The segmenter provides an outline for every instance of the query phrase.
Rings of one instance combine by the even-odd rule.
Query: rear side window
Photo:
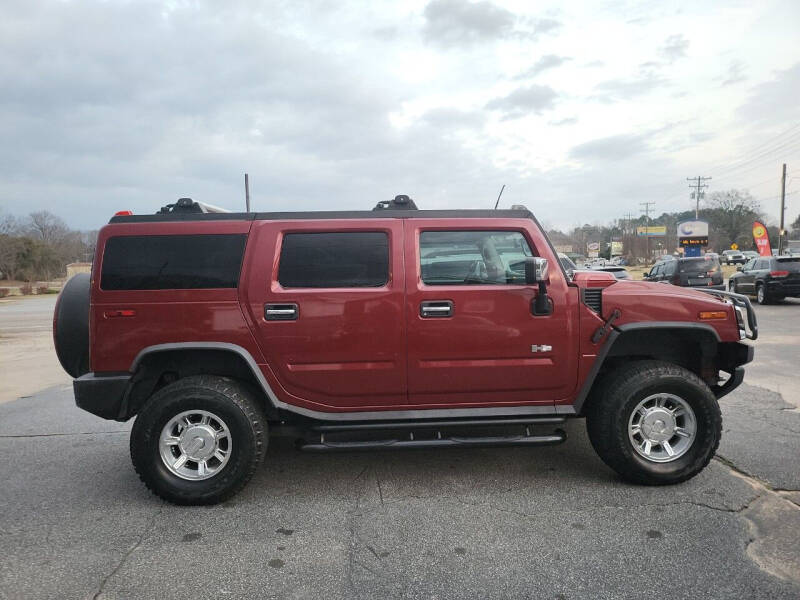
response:
[[[717,258],[713,257],[703,257],[701,258],[696,258],[684,259],[680,261],[679,272],[688,274],[699,273],[706,273],[714,271],[720,271],[720,264]]]
[[[785,258],[781,257],[776,260],[776,266],[777,270],[783,270],[791,272],[796,273],[800,272],[800,257]]]
[[[283,288],[344,288],[377,287],[385,285],[389,278],[389,248],[388,235],[383,232],[328,232],[322,233],[289,233],[284,236],[280,256],[278,280]]]
[[[237,288],[246,238],[246,234],[210,234],[206,235],[123,236],[109,238],[106,243],[103,256],[101,279],[101,289],[106,290],[146,290]]]

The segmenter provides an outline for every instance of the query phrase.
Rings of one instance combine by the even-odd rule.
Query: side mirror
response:
[[[542,284],[548,281],[549,274],[549,266],[547,258],[535,257],[529,257],[525,259],[525,278],[526,284]]]
[[[744,271],[743,270],[743,266],[741,265],[740,265],[736,267],[736,270],[740,272]]]
[[[648,271],[647,271],[643,273],[643,278],[648,278],[650,276],[650,272]]]
[[[538,291],[537,295],[531,304],[531,311],[533,315],[538,316],[548,315],[552,313],[553,309],[553,304],[547,293],[546,286],[549,276],[549,265],[547,259],[539,257],[530,257],[525,259],[525,272],[526,284],[538,284]]]

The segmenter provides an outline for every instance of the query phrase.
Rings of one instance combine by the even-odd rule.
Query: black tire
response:
[[[707,385],[691,371],[673,364],[657,361],[637,361],[621,368],[605,378],[600,391],[586,410],[588,436],[596,452],[605,463],[624,478],[632,482],[649,485],[663,485],[684,482],[699,473],[709,462],[715,453],[721,437],[722,419],[717,400]],[[685,454],[670,462],[652,462],[636,452],[628,434],[628,423],[632,413],[641,400],[658,393],[669,393],[681,397],[693,410],[697,424],[695,438]]]
[[[182,505],[207,505],[219,503],[238,493],[251,478],[263,460],[267,446],[267,420],[252,391],[243,383],[227,378],[212,376],[192,376],[177,381],[160,389],[145,404],[136,419],[130,436],[130,449],[133,465],[140,478],[153,493],[167,501]],[[188,480],[180,477],[166,467],[159,450],[159,441],[162,430],[171,419],[183,411],[201,410],[210,412],[222,419],[230,431],[230,455],[219,471],[208,479]]]
[[[764,285],[759,283],[756,287],[756,299],[758,304],[763,305],[770,304],[771,300]]]
[[[80,273],[69,279],[58,296],[54,312],[53,330],[54,344],[58,360],[66,372],[75,379],[89,372],[89,317],[91,276],[87,273]]]

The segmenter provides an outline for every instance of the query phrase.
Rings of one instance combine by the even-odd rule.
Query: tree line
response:
[[[97,235],[97,231],[83,232],[70,229],[61,218],[47,211],[36,211],[23,218],[18,218],[12,215],[0,215],[0,280],[41,281],[49,281],[66,275],[66,265],[75,262],[90,262],[93,256]]]
[[[695,219],[695,210],[675,212],[665,212],[648,220],[644,215],[629,220],[619,219],[605,225],[585,225],[574,227],[570,232],[553,231],[549,232],[556,245],[560,239],[565,245],[573,245],[577,254],[586,255],[586,243],[601,242],[601,249],[608,253],[608,245],[612,239],[624,242],[624,254],[635,257],[645,257],[646,242],[643,236],[636,236],[636,228],[647,226],[665,226],[666,236],[649,238],[651,253],[673,253],[678,246],[677,225],[681,222]],[[746,190],[731,189],[710,194],[704,207],[699,210],[698,218],[709,223],[709,249],[718,252],[728,249],[735,243],[741,250],[755,250],[752,232],[753,223],[758,220],[766,225],[773,249],[777,249],[779,229],[777,225],[768,223],[759,201]],[[784,239],[800,239],[800,214],[793,222],[785,226],[787,234]]]

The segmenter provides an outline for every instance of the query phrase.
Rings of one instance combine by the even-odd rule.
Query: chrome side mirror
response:
[[[525,278],[526,284],[536,284],[548,282],[549,274],[549,264],[547,258],[537,257],[529,257],[525,259]]]

